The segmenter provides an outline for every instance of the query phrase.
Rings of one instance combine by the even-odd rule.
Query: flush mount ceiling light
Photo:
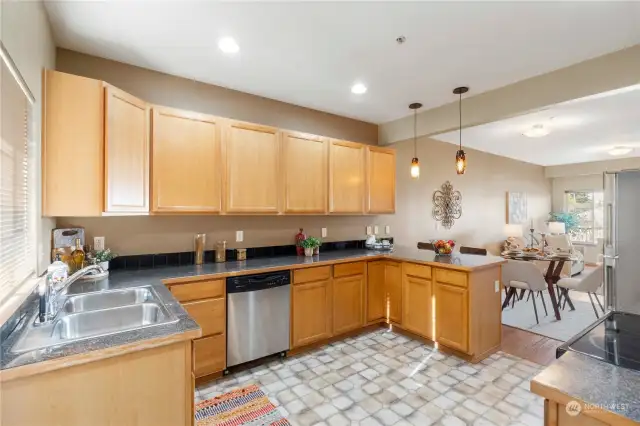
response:
[[[239,50],[239,46],[233,38],[229,37],[223,37],[225,38],[221,38],[218,42],[218,46],[222,52],[230,54],[237,53]]]
[[[467,164],[466,155],[462,147],[462,94],[468,92],[469,88],[467,87],[458,87],[453,90],[453,94],[459,95],[459,149],[456,153],[456,171],[459,176],[465,173]]]
[[[525,136],[532,138],[536,138],[543,137],[549,134],[550,133],[549,129],[544,126],[543,124],[537,124],[521,133]]]
[[[628,147],[614,147],[614,148],[608,151],[609,155],[614,156],[620,156],[628,154],[633,151],[633,149]]]
[[[417,110],[422,107],[422,103],[413,103],[409,105],[410,109],[414,111],[414,156],[411,161],[411,166],[410,171],[411,177],[415,179],[419,178],[420,170],[419,161],[417,157]]]
[[[355,94],[363,94],[367,92],[367,88],[364,84],[360,83],[355,83],[351,88],[351,92]]]

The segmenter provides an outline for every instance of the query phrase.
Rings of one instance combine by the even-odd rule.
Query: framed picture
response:
[[[526,193],[522,192],[507,192],[507,224],[525,224],[528,216],[527,205],[527,198]]]

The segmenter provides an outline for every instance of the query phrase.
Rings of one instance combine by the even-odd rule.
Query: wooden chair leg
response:
[[[542,299],[542,303],[544,308],[545,314],[545,316],[548,316],[548,312],[547,310],[545,301],[543,296],[543,292],[541,291],[539,291],[540,298]]]
[[[536,319],[537,324],[539,324],[539,320],[538,316],[536,303],[535,301],[535,297],[532,297],[531,299],[533,303],[534,311],[534,312]]]
[[[599,318],[599,315],[591,293],[587,293],[590,299],[594,312],[596,316],[596,318]]]

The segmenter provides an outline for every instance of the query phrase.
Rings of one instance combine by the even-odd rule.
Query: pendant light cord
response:
[[[414,109],[414,158],[417,158],[417,109]]]
[[[462,149],[461,142],[461,137],[462,121],[461,117],[462,113],[462,109],[461,102],[462,93],[460,93],[459,96],[459,147],[460,151]]]

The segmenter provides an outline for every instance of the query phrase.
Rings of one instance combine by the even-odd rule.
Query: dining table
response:
[[[560,304],[553,286],[561,279],[560,275],[565,263],[574,259],[570,256],[559,256],[552,254],[545,254],[529,255],[522,253],[516,253],[504,252],[500,255],[506,259],[529,261],[549,262],[544,276],[552,303],[556,319],[561,321]],[[518,297],[516,292],[508,292],[502,307],[503,309],[510,304],[512,297]]]

